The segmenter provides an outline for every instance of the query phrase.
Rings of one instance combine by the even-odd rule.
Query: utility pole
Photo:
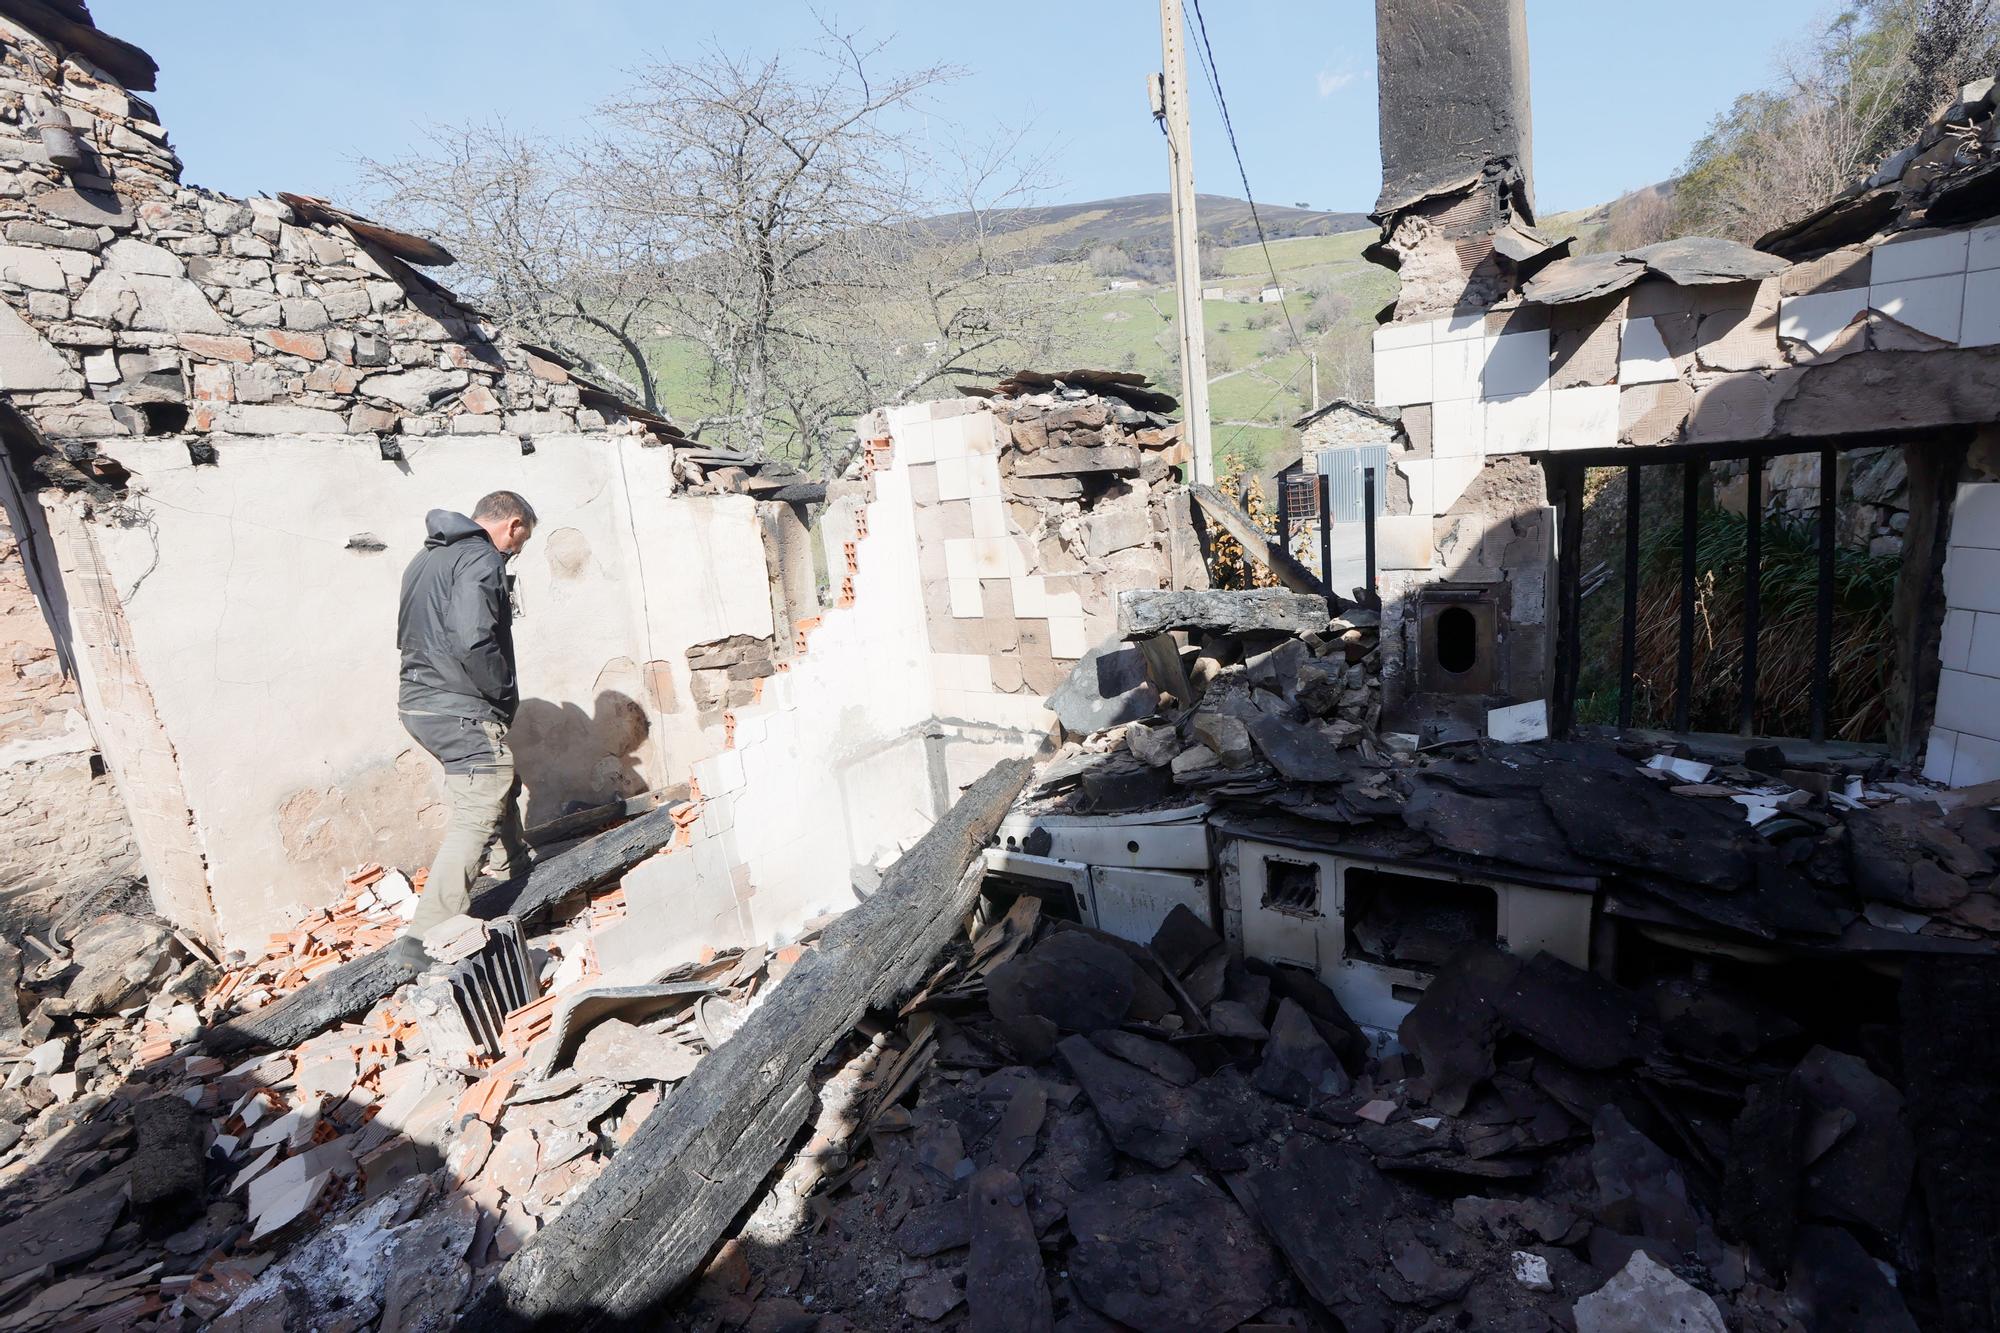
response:
[[[1194,481],[1207,485],[1214,479],[1196,211],[1187,93],[1186,58],[1181,0],[1159,0],[1164,72],[1150,80],[1154,115],[1166,137],[1169,149],[1171,198],[1185,429],[1192,453]]]
[[[1308,411],[1316,411],[1320,403],[1319,355],[1316,345],[1309,351],[1311,371],[1311,397]]]

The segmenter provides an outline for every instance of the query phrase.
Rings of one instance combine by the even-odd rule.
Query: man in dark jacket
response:
[[[523,548],[537,523],[533,509],[516,492],[498,491],[481,498],[469,517],[440,509],[428,513],[426,544],[404,572],[400,600],[397,641],[401,656],[399,711],[405,730],[443,765],[448,812],[446,831],[407,935],[418,938],[435,924],[470,909],[472,888],[489,845],[499,840],[493,872],[503,878],[526,870],[529,856],[517,805],[519,785],[506,737],[519,703],[512,632],[512,605],[505,560]]]

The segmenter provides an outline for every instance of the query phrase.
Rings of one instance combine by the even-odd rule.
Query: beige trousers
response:
[[[494,759],[475,773],[444,775],[448,814],[444,838],[429,871],[416,915],[405,933],[419,938],[434,925],[470,910],[473,889],[488,847],[498,841],[491,872],[501,879],[526,871],[531,861],[518,807],[519,784],[504,724],[488,722],[478,724],[491,742]]]

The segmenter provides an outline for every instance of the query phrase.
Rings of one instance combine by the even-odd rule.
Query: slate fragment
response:
[[[1275,1256],[1250,1220],[1217,1186],[1189,1172],[1134,1176],[1108,1182],[1071,1201],[1070,1228],[1076,1239],[1068,1267],[1079,1296],[1099,1314],[1135,1329],[1224,1333],[1270,1305],[1282,1274]]]
[[[1090,1034],[1091,1041],[1104,1050],[1174,1085],[1183,1087],[1193,1084],[1199,1076],[1199,1071],[1192,1060],[1168,1044],[1118,1029],[1101,1029]]]
[[[1570,1065],[1589,1070],[1607,1070],[1637,1060],[1645,1048],[1640,1038],[1641,1014],[1636,997],[1621,987],[1548,954],[1540,952],[1517,970],[1495,999],[1502,1024]]]
[[[1198,1125],[1189,1094],[1123,1060],[1107,1054],[1083,1036],[1068,1036],[1057,1046],[1057,1058],[1081,1086],[1117,1150],[1163,1171],[1186,1155]]]
[[[1198,961],[1223,943],[1222,938],[1184,903],[1175,905],[1162,921],[1151,942],[1151,949],[1163,965],[1176,976],[1183,975]]]
[[[1428,1102],[1437,1109],[1453,1116],[1463,1111],[1474,1088],[1494,1073],[1494,1045],[1500,1033],[1499,1001],[1521,968],[1521,960],[1490,945],[1475,945],[1463,950],[1443,967],[1399,1027],[1400,1040],[1421,1060]]]
[[[1401,1212],[1401,1193],[1359,1147],[1296,1135],[1284,1142],[1274,1166],[1255,1170],[1232,1182],[1308,1293],[1350,1328],[1383,1327],[1377,1275],[1384,1266],[1384,1236],[1389,1225]]]
[[[1903,1095],[1856,1056],[1816,1046],[1800,1063],[1793,1073],[1807,1102],[1820,1113],[1844,1108],[1856,1117],[1856,1125],[1807,1169],[1804,1199],[1809,1214],[1857,1223],[1886,1238],[1899,1235],[1915,1162],[1914,1146],[1903,1118]]]
[[[1259,1091],[1307,1109],[1321,1100],[1342,1095],[1353,1085],[1344,1068],[1303,1009],[1294,1001],[1287,999],[1280,1001],[1254,1082]]]
[[[1136,965],[1121,951],[1083,931],[1060,931],[994,969],[987,979],[989,1009],[1004,1024],[1046,1020],[1065,1032],[1080,1032],[1118,1025],[1129,1015],[1137,988]]]
[[[1804,1104],[1796,1084],[1782,1077],[1753,1085],[1732,1128],[1720,1217],[1727,1231],[1747,1243],[1769,1272],[1784,1272],[1791,1262],[1793,1239],[1798,1220]]]
[[[1811,1226],[1800,1229],[1786,1290],[1808,1330],[1854,1329],[1877,1333],[1917,1333],[1918,1327],[1896,1287],[1891,1285],[1871,1256],[1849,1232],[1835,1227]]]
[[[1052,1301],[1042,1264],[1040,1247],[1026,1205],[1026,1195],[1019,1178],[1001,1166],[987,1166],[973,1176],[968,1194],[970,1214],[970,1252],[967,1260],[965,1297],[968,1308],[967,1328],[977,1333],[1049,1333],[1054,1324]]]

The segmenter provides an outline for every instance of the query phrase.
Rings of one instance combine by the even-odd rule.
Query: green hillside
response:
[[[1282,304],[1258,299],[1271,278],[1264,247],[1255,243],[1211,247],[1203,307],[1210,363],[1210,402],[1219,465],[1231,453],[1258,472],[1297,452],[1297,434],[1290,425],[1312,407],[1309,348],[1321,353],[1321,397],[1368,393],[1366,348],[1376,312],[1395,295],[1395,275],[1360,258],[1362,249],[1376,237],[1373,227],[1318,234],[1322,228],[1351,225],[1355,216],[1280,209],[1281,225],[1306,232],[1272,239],[1268,257],[1286,294]],[[1076,366],[1141,371],[1176,393],[1179,381],[1174,292],[1162,265],[1135,261],[1129,277],[1105,277],[1084,261],[1090,249],[1114,244],[1127,251],[1151,242],[1166,224],[1164,195],[1045,209],[1013,231],[1010,238],[1038,253],[1062,255],[1045,263],[1073,292],[1054,355],[1034,356],[1020,350],[1000,362],[1046,369]],[[701,355],[686,341],[663,337],[648,347],[668,412],[689,424],[719,410]],[[1199,204],[1204,237],[1252,235],[1241,202],[1203,196]],[[1278,230],[1265,207],[1266,234]]]

